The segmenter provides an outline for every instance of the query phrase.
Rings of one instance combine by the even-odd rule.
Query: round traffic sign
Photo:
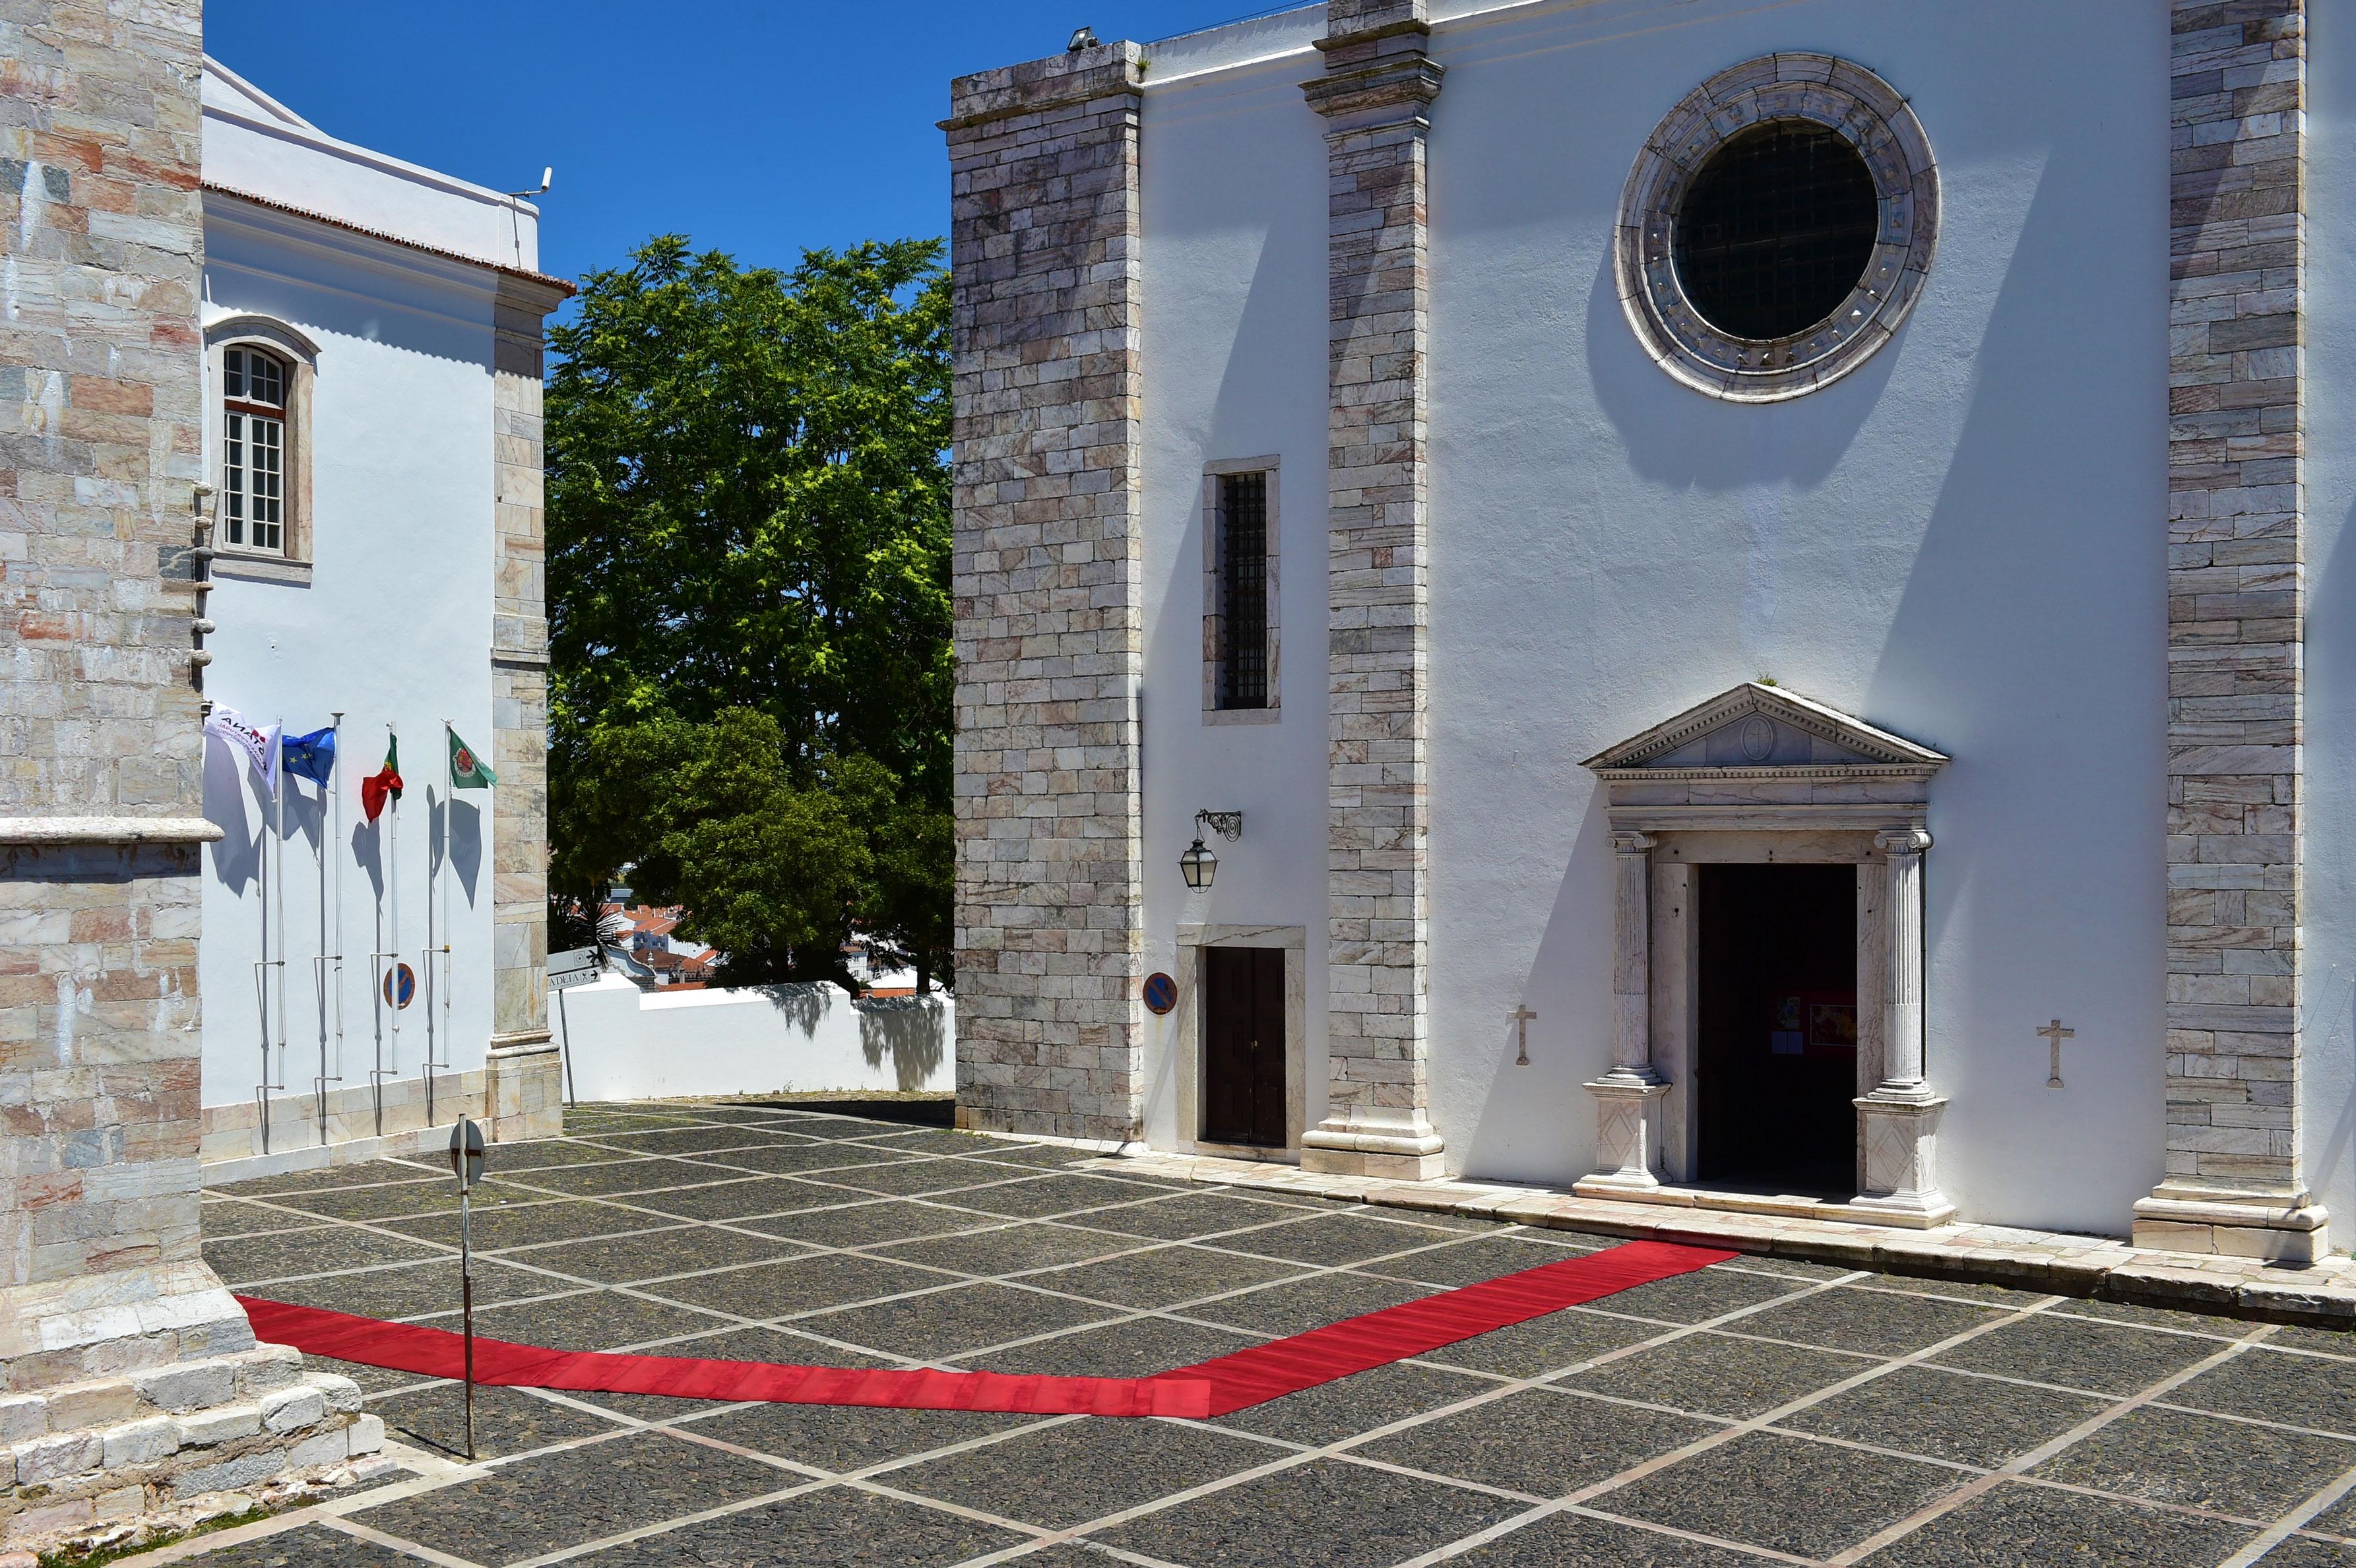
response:
[[[469,1189],[480,1180],[485,1160],[485,1140],[480,1125],[469,1118],[461,1117],[452,1129],[449,1148],[450,1164],[462,1188]]]
[[[397,1008],[407,1008],[414,999],[416,986],[414,971],[403,962],[386,971],[382,986],[382,992],[387,1004]]]
[[[1156,972],[1146,978],[1143,987],[1143,999],[1148,1008],[1157,1016],[1168,1014],[1175,1007],[1178,997],[1177,985],[1167,973]]]

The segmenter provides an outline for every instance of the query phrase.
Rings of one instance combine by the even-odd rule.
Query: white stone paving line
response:
[[[1431,1420],[1438,1420],[1487,1402],[1511,1395],[1521,1389],[1541,1385],[1538,1380],[1501,1380],[1500,1386],[1493,1391],[1484,1391],[1482,1394],[1404,1419],[1373,1431],[1351,1435],[1341,1442],[1315,1449],[1302,1449],[1287,1458],[1209,1484],[1186,1493],[1173,1494],[1130,1511],[1127,1515],[1108,1516],[1104,1520],[1090,1521],[1089,1523],[1051,1536],[1016,1545],[1004,1552],[975,1560],[976,1563],[1004,1560],[1008,1555],[1021,1556],[1051,1543],[1056,1536],[1067,1539],[1076,1536],[1080,1531],[1107,1528],[1109,1524],[1118,1523],[1126,1518],[1161,1510],[1161,1509],[1175,1505],[1196,1495],[1205,1495],[1257,1477],[1258,1476],[1277,1472],[1323,1456],[1417,1477],[1443,1485],[1510,1497],[1518,1496],[1477,1484],[1428,1474],[1381,1462],[1371,1461],[1338,1452],[1344,1445],[1355,1445],[1359,1444],[1371,1443],[1394,1433],[1409,1429]],[[1697,1444],[1644,1466],[1636,1467],[1635,1470],[1598,1484],[1597,1488],[1591,1491],[1588,1495],[1600,1495],[1601,1492],[1637,1477],[1637,1473],[1650,1473],[1650,1470],[1704,1448],[1731,1440],[1734,1435],[1740,1435],[1740,1428],[1757,1429],[1888,1371],[1895,1367],[1926,1359],[1981,1334],[2038,1310],[2062,1305],[2067,1298],[2050,1298],[2039,1305],[1995,1318],[1965,1333],[1908,1356],[1890,1360],[1837,1384],[1818,1391],[1815,1393],[1751,1421],[1735,1424],[1734,1428],[1698,1441]],[[1297,1260],[1269,1258],[1263,1254],[1248,1254],[1272,1263],[1298,1268],[1301,1272],[1278,1281],[1228,1291],[1173,1305],[1174,1307],[1198,1305],[1200,1302],[1262,1290],[1330,1274],[1357,1274],[1361,1269],[1396,1257],[1462,1243],[1482,1236],[1498,1236],[1498,1235],[1514,1235],[1515,1234],[1528,1234],[1532,1239],[1539,1241],[1547,1244],[1562,1244],[1553,1238],[1562,1232],[1551,1232],[1546,1228],[1522,1227],[1522,1226],[1495,1227],[1487,1229],[1474,1229],[1470,1231],[1428,1227],[1440,1232],[1435,1241],[1415,1248],[1404,1249],[1401,1253],[1385,1254],[1382,1257],[1354,1261],[1346,1265],[1301,1265]],[[1323,1205],[1304,1208],[1300,1213],[1280,1216],[1239,1231],[1215,1232],[1208,1236],[1167,1240],[1159,1238],[1133,1238],[1141,1242],[1140,1246],[1102,1255],[1101,1259],[1088,1259],[1073,1264],[1057,1264],[1015,1272],[1015,1274],[1002,1276],[984,1276],[984,1275],[961,1275],[958,1271],[937,1268],[937,1265],[909,1264],[919,1268],[934,1269],[936,1272],[941,1272],[960,1280],[1004,1282],[1018,1278],[1021,1274],[1037,1274],[1086,1265],[1089,1262],[1108,1260],[1175,1245],[1195,1244],[1205,1241],[1220,1239],[1222,1237],[1299,1221],[1299,1220],[1323,1213],[1353,1213],[1357,1212],[1353,1207],[1344,1205]],[[1712,1328],[1719,1321],[1735,1321],[1762,1310],[1802,1298],[1803,1296],[1834,1288],[1835,1286],[1877,1277],[1866,1270],[1850,1274],[1832,1280],[1818,1282],[1814,1287],[1794,1291],[1723,1316],[1722,1319],[1713,1319],[1708,1324],[1672,1327],[1671,1331],[1571,1368],[1557,1370],[1545,1375],[1551,1381],[1573,1375],[1601,1362],[1702,1331],[1703,1329]],[[946,1454],[997,1442],[1015,1435],[1023,1435],[1040,1430],[1041,1423],[1032,1423],[1011,1430],[1009,1433],[989,1435],[952,1447],[882,1463],[861,1474],[879,1474],[943,1457]],[[1059,1221],[1067,1221],[1075,1216],[1097,1212],[1098,1210],[1070,1211],[1060,1216],[1041,1216],[1036,1218],[992,1214],[990,1211],[975,1211],[989,1215],[989,1217],[1001,1221],[1006,1228]],[[811,1252],[830,1253],[865,1253],[877,1246],[913,1244],[930,1238],[902,1238],[899,1242],[867,1243],[858,1248],[828,1248],[814,1243],[794,1243],[808,1246]],[[1191,1193],[1223,1191],[1224,1189],[1201,1187],[1165,1192],[1116,1205],[1102,1205],[1099,1208],[1128,1208],[1156,1201],[1166,1201]],[[2190,1331],[2147,1324],[2128,1323],[2110,1318],[2092,1318],[2089,1320],[2129,1331],[2182,1334]],[[1176,1312],[1172,1307],[1141,1311],[1111,1303],[1099,1304],[1135,1313],[1131,1318],[1116,1318],[1113,1322],[1134,1321],[1144,1317],[1172,1317],[1183,1323],[1196,1321]],[[998,1517],[973,1513],[971,1510],[954,1509],[952,1510],[975,1517],[978,1520],[1031,1535],[1038,1527],[1023,1524],[1021,1521],[998,1518]],[[977,1183],[976,1188],[998,1187],[1060,1173],[1051,1167],[1030,1169],[1025,1175],[987,1183]],[[2237,1351],[2240,1347],[2236,1342],[2227,1348],[2224,1353],[2201,1363],[2186,1373],[2167,1382],[2166,1387],[2175,1386],[2224,1357]],[[915,1494],[901,1494],[884,1486],[868,1488],[937,1509],[944,1506],[940,1499],[926,1499]],[[1764,1552],[1762,1549],[1737,1542],[1713,1542],[1771,1560],[1782,1555],[1772,1552]],[[1784,1434],[1802,1440],[1817,1440],[1836,1446],[1847,1446],[1873,1451],[1866,1445],[1848,1444],[1838,1440],[1817,1437],[1808,1434]],[[677,1426],[658,1423],[641,1424],[632,1421],[627,1430],[669,1429],[676,1436],[688,1435]],[[1558,1502],[1521,1517],[1518,1521],[1508,1521],[1508,1527],[1517,1527],[1530,1520],[1542,1516],[1547,1512],[1563,1509],[1563,1504]],[[869,1201],[923,1201],[923,1198],[914,1197],[902,1198],[895,1195],[875,1195],[862,1190],[862,1197]],[[1794,1284],[1800,1283],[1794,1276],[1772,1270],[1745,1270],[1740,1268],[1730,1268],[1730,1271],[1767,1275]],[[686,1228],[696,1224],[718,1229],[733,1229],[732,1223],[688,1219],[683,1225],[663,1228]],[[1212,1428],[1231,1437],[1247,1437],[1265,1442],[1277,1442],[1275,1439],[1259,1438],[1260,1435],[1225,1427]],[[1411,1219],[1399,1219],[1388,1216],[1363,1215],[1369,1219],[1382,1219],[1386,1222],[1400,1225],[1403,1229],[1414,1229],[1414,1221]],[[1443,1370],[1459,1374],[1492,1379],[1495,1374],[1483,1373],[1474,1369],[1446,1367]],[[1024,1340],[1018,1340],[1014,1344],[1060,1337],[1073,1329],[1059,1329],[1031,1337]],[[2115,1419],[2122,1406],[2104,1412],[2104,1417],[2088,1424],[2088,1432],[2106,1424],[2109,1419]],[[630,1539],[636,1539],[644,1534],[661,1533],[664,1529],[675,1528],[680,1521],[671,1521],[669,1525],[656,1525],[633,1534]],[[901,1294],[899,1296],[876,1298],[878,1302],[933,1294],[938,1289],[948,1286]],[[815,1313],[846,1310],[862,1305],[872,1305],[873,1303],[845,1303],[835,1307],[811,1309]],[[1477,1538],[1470,1538],[1467,1541],[1452,1543],[1445,1554],[1452,1555],[1457,1549],[1469,1550],[1472,1544],[1477,1544]],[[2212,1520],[2225,1517],[2205,1510],[2169,1509],[2168,1511],[2183,1511]],[[546,1454],[564,1447],[579,1445],[584,1439],[532,1451],[533,1454]],[[936,1159],[960,1157],[955,1155],[919,1153],[916,1155],[919,1159]],[[1938,1299],[1964,1300],[1971,1305],[1986,1307],[1988,1304],[1973,1300],[1970,1297],[1933,1297]],[[761,1326],[769,1327],[787,1322],[792,1318],[764,1320]],[[602,1417],[613,1418],[614,1413],[605,1410],[604,1407],[592,1406]],[[746,1452],[746,1456],[776,1463],[774,1457]],[[2160,1390],[2149,1391],[2132,1403],[2144,1403]],[[593,1548],[585,1547],[580,1549],[569,1549],[567,1552],[559,1556],[579,1555],[583,1552]],[[964,1232],[966,1235],[986,1234],[996,1226]],[[1204,1324],[1228,1332],[1237,1332],[1230,1325]],[[969,1359],[974,1355],[987,1354],[989,1351],[973,1351],[973,1352],[958,1352],[961,1359]],[[590,1198],[594,1200],[595,1195],[562,1194],[558,1196],[573,1199]],[[1909,1459],[1922,1461],[1926,1456],[1914,1455],[1892,1456]],[[1636,1525],[1638,1528],[1658,1528],[1644,1525],[1643,1521],[1623,1520],[1620,1522]],[[718,1413],[718,1412],[697,1412],[688,1419],[694,1419],[701,1416]],[[712,1517],[719,1517],[736,1509],[730,1508],[717,1510]],[[615,1289],[599,1282],[586,1282],[595,1288]],[[612,1435],[598,1435],[586,1442],[607,1440]],[[1908,1292],[1890,1292],[1890,1294],[1932,1295],[1922,1291],[1908,1291]],[[1077,1326],[1080,1329],[1108,1327],[1107,1324]],[[365,1225],[365,1221],[334,1221],[330,1222]],[[637,1157],[678,1157],[642,1153]],[[734,1452],[734,1446],[717,1443],[716,1440],[705,1439],[713,1445],[729,1447]],[[2319,1512],[2329,1505],[2328,1500],[2311,1511]],[[729,1184],[727,1181],[699,1184],[704,1186],[717,1186]],[[571,1243],[542,1243],[551,1247],[562,1247]],[[1686,1535],[1687,1531],[1661,1531],[1662,1533]],[[2116,1495],[2092,1491],[2088,1488],[2089,1494],[2106,1497]],[[698,1151],[699,1154],[723,1154],[722,1150]],[[1972,1467],[1949,1466],[1971,1473]],[[1611,1400],[1610,1403],[1638,1403],[1642,1402]],[[2041,1449],[2039,1457],[2029,1462],[2042,1462],[2042,1457],[2046,1456]],[[372,1493],[369,1500],[387,1500]],[[1806,1349],[1823,1350],[1826,1347],[1805,1346]],[[1571,1511],[1579,1511],[1580,1513],[1594,1511],[1583,1509],[1573,1509]],[[2010,1381],[2019,1380],[2009,1380],[2001,1378],[1992,1378],[1991,1381]],[[701,1275],[729,1271],[698,1271]],[[2143,1499],[2123,1499],[2131,1503],[2141,1502]],[[1585,1391],[1565,1390],[1567,1392],[1582,1393]],[[757,1267],[761,1264],[745,1264],[737,1267]],[[512,1458],[519,1459],[530,1456],[515,1455]],[[1966,1488],[1975,1491],[1987,1489],[1985,1486],[1976,1488]],[[1774,1340],[1776,1343],[1796,1343],[1792,1341]],[[1763,1336],[1741,1336],[1745,1338],[1767,1338]],[[796,1256],[807,1256],[809,1253],[792,1254]],[[851,1204],[841,1207],[863,1206],[863,1204]],[[1600,1398],[1603,1396],[1587,1394],[1586,1397]],[[1121,1553],[1124,1557],[1134,1557],[1131,1553]],[[1602,1314],[1614,1317],[1625,1317],[1618,1314]],[[1497,1533],[1504,1533],[1505,1527],[1501,1527]],[[1067,1420],[1084,1419],[1078,1417],[1063,1418]],[[908,1260],[894,1259],[889,1261],[908,1262]],[[2253,1423],[2261,1425],[2279,1424]],[[2096,1395],[2096,1397],[2111,1398],[2115,1396]],[[664,1276],[666,1279],[687,1276]],[[955,1208],[957,1205],[949,1204],[941,1206]],[[798,1211],[787,1212],[808,1212],[811,1211]],[[809,1314],[798,1314],[791,1317],[808,1316]],[[1690,1537],[1690,1539],[1704,1540],[1703,1537]],[[957,1190],[972,1190],[974,1187]],[[1939,1464],[1940,1461],[1929,1460],[1930,1463]],[[2329,1436],[2337,1436],[2336,1434],[2324,1434]],[[2081,1488],[2070,1488],[2064,1489],[2077,1490]],[[926,1198],[937,1196],[931,1194],[924,1195]],[[798,1177],[806,1173],[792,1173]],[[1678,1413],[1691,1415],[1692,1412]],[[338,1271],[338,1272],[365,1272],[365,1271]],[[699,1310],[710,1311],[709,1308],[700,1308]],[[743,1506],[757,1506],[757,1504],[747,1504]],[[732,1406],[727,1408],[741,1408],[741,1406]],[[545,1560],[556,1561],[557,1557]],[[1045,1294],[1064,1294],[1069,1293],[1045,1293]],[[2072,1391],[2092,1392],[2093,1391]],[[2052,1448],[2053,1445],[2049,1444],[2048,1448]],[[623,1294],[630,1294],[629,1292],[622,1292]]]
[[[2220,1564],[2220,1568],[2248,1568],[2320,1513],[2328,1510],[2356,1487],[2356,1468],[2351,1468],[2303,1500],[2282,1518]],[[2343,1538],[2316,1533],[2323,1539],[2336,1541]]]
[[[1952,1493],[1946,1494],[1891,1524],[1828,1561],[1837,1568],[1855,1563],[1993,1489],[2006,1480],[2024,1477],[2028,1472],[2136,1409],[2142,1408],[2196,1377],[2243,1354],[2274,1331],[2271,1325],[2257,1325],[2241,1339],[2126,1398]],[[2138,1504],[2145,1499],[2128,1498],[2122,1500]]]

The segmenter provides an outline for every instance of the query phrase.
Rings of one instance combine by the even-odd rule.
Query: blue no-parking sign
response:
[[[1165,973],[1156,972],[1146,979],[1143,986],[1143,999],[1148,1008],[1156,1015],[1166,1015],[1174,1008],[1177,998],[1177,987],[1173,979]]]
[[[393,966],[386,972],[381,988],[387,1005],[399,1008],[406,1008],[413,1000],[416,987],[414,971],[403,962]]]

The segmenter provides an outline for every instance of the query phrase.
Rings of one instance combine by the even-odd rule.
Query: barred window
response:
[[[286,470],[288,367],[274,357],[249,347],[231,347],[223,356],[223,469],[219,515],[220,542],[233,549],[269,554],[284,553],[284,480]]]
[[[1872,257],[1880,218],[1875,182],[1855,144],[1839,131],[1808,122],[1780,121],[1756,125],[1731,137],[1711,155],[1693,178],[1677,213],[1674,254],[1677,281],[1693,307],[1711,326],[1732,337],[1764,341],[1810,332],[1834,313],[1858,285]]]
[[[1217,706],[1224,709],[1256,709],[1269,707],[1268,521],[1268,474],[1258,472],[1222,475],[1217,480],[1219,635]]]

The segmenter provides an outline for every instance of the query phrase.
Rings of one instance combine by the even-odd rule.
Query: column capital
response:
[[[1658,840],[1655,837],[1633,829],[1614,829],[1611,836],[1611,843],[1616,856],[1639,856],[1646,854],[1657,846]]]
[[[1874,841],[1876,848],[1888,856],[1919,856],[1931,847],[1933,839],[1927,830],[1918,827],[1877,831]]]

